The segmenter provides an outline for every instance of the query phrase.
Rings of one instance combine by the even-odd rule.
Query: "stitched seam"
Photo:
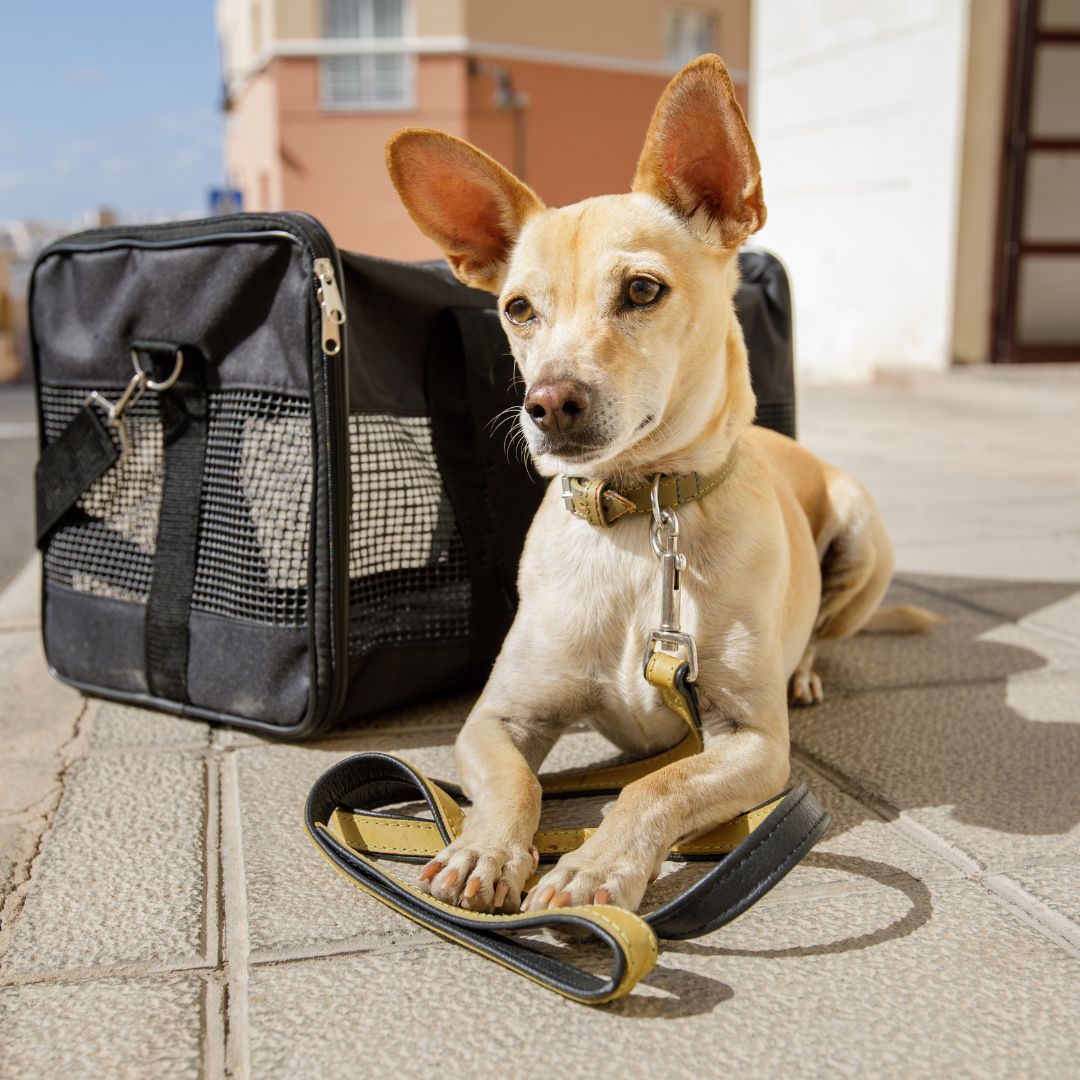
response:
[[[413,830],[418,827],[423,828],[427,831],[437,831],[435,822],[423,820],[422,819],[415,822],[393,822],[380,818],[377,822],[374,827],[379,828],[395,828]],[[353,819],[354,821],[360,815],[355,815]]]
[[[740,858],[737,862],[726,868],[723,871],[704,893],[700,894],[699,899],[710,895],[714,892],[755,853],[801,804],[802,799],[798,799],[784,814],[768,832],[754,843]],[[727,913],[735,905],[731,905],[723,914]],[[805,835],[813,831],[812,827]],[[805,836],[800,839],[800,844],[805,838]],[[710,922],[716,921],[710,918]]]
[[[350,849],[359,852],[369,854],[404,853],[423,855],[431,855],[431,847],[416,848],[407,846],[388,845],[390,844],[380,845],[377,849],[367,848],[353,848],[350,843]]]
[[[770,879],[779,880],[775,876],[779,871],[783,870],[799,856],[799,850],[808,837],[812,834],[819,824],[819,819],[801,836],[793,851],[791,851],[785,860],[775,868],[766,880]],[[708,922],[712,923],[723,919],[738,906],[741,900],[737,900],[717,916]]]

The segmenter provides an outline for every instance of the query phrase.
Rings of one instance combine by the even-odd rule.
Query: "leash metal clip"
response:
[[[660,626],[650,632],[644,655],[644,663],[648,663],[649,658],[656,649],[677,654],[680,649],[685,649],[689,671],[686,681],[694,683],[698,675],[698,659],[696,641],[693,635],[681,631],[681,604],[680,575],[687,567],[686,556],[679,552],[679,520],[673,508],[661,508],[659,497],[661,474],[653,477],[651,492],[652,520],[650,536],[651,546],[661,565],[661,613]]]
[[[184,359],[182,351],[177,349],[173,372],[163,381],[154,381],[142,367],[137,349],[133,348],[130,353],[135,373],[116,402],[111,402],[99,391],[92,391],[85,400],[85,404],[100,408],[104,413],[109,426],[116,430],[120,443],[120,461],[126,456],[130,448],[130,441],[124,419],[125,412],[139,402],[147,390],[159,392],[172,388],[182,372]]]

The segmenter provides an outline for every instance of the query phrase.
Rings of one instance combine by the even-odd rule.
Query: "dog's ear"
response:
[[[757,154],[724,62],[716,55],[703,55],[684,67],[668,85],[654,112],[632,185],[632,191],[652,194],[676,210],[701,239],[735,247],[764,224],[766,216]]]
[[[538,197],[497,162],[467,142],[438,130],[413,128],[401,130],[389,140],[386,151],[387,168],[395,188],[418,228],[441,247],[456,276],[467,285],[497,293],[501,288],[511,250],[526,219],[544,208]]]

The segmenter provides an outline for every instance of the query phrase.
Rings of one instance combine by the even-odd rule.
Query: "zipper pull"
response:
[[[341,349],[341,327],[346,321],[343,299],[335,278],[332,261],[327,258],[319,258],[314,261],[314,271],[316,280],[317,294],[322,313],[321,326],[323,354],[329,357],[338,354]]]

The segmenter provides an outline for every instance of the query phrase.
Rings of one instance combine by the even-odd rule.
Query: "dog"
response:
[[[848,637],[863,629],[921,632],[937,618],[913,606],[877,610],[894,568],[892,547],[875,504],[863,486],[782,435],[752,425],[755,408],[744,341],[731,299],[737,287],[737,249],[766,222],[758,157],[723,60],[706,54],[676,74],[656,106],[629,194],[597,197],[555,210],[485,153],[448,133],[415,128],[399,131],[386,146],[389,177],[418,228],[439,245],[459,281],[494,294],[526,392],[518,423],[539,474],[607,479],[615,487],[660,475],[720,476],[712,491],[677,507],[685,568],[679,581],[684,621],[699,647],[696,689],[706,748],[627,785],[592,836],[547,872],[521,901],[524,886],[539,864],[532,840],[540,816],[539,766],[562,732],[584,719],[622,751],[645,756],[680,742],[686,726],[642,677],[642,648],[658,619],[659,577],[647,512],[599,528],[567,512],[558,479],[551,483],[528,533],[519,568],[520,607],[488,680],[455,745],[460,780],[472,804],[460,837],[422,869],[421,886],[436,899],[474,911],[505,912],[594,903],[636,909],[673,843],[718,825],[779,794],[789,780],[788,705],[819,702],[822,686],[813,666],[817,642]]]

